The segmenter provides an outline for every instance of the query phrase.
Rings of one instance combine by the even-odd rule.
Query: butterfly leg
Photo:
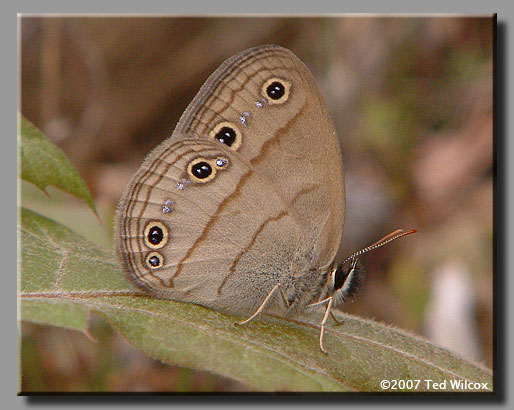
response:
[[[333,297],[329,297],[328,300],[327,307],[323,318],[321,323],[320,330],[320,336],[319,340],[321,351],[326,354],[328,354],[328,352],[324,349],[323,342],[323,338],[325,330],[325,326],[328,319],[330,312],[331,314],[331,310],[333,303]]]
[[[263,311],[263,310],[266,306],[268,302],[277,289],[279,289],[281,295],[287,307],[289,307],[289,304],[286,298],[282,287],[280,283],[277,283],[269,293],[254,314],[247,319],[241,322],[237,322],[234,324],[239,325],[243,325],[247,323],[253,319]]]
[[[335,321],[337,325],[341,325],[345,323],[344,320],[338,320],[332,312],[331,310],[330,315],[334,321]]]

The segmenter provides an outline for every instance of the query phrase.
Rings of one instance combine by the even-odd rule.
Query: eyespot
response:
[[[226,168],[228,164],[228,159],[220,156],[216,158],[197,158],[190,162],[188,165],[187,171],[193,182],[205,183],[211,180],[215,177],[217,170],[221,170]]]
[[[281,104],[287,101],[289,97],[289,93],[291,84],[290,82],[279,78],[271,78],[264,83],[262,87],[261,93],[266,99],[270,105]]]
[[[222,143],[234,150],[236,150],[240,147],[242,140],[242,135],[238,127],[233,124],[229,122],[221,122],[216,125],[213,130],[209,133],[210,138],[217,140]]]
[[[145,262],[148,268],[152,269],[156,269],[162,267],[164,263],[164,259],[162,255],[160,253],[156,252],[152,252],[147,255]]]
[[[198,179],[205,179],[209,177],[213,172],[212,167],[207,162],[203,161],[199,162],[197,162],[191,167],[191,171],[194,177]]]
[[[146,226],[144,232],[144,241],[147,246],[152,249],[157,249],[161,248],[167,244],[168,240],[168,230],[166,226],[160,222],[156,221],[150,221]]]
[[[215,138],[219,140],[221,142],[230,147],[235,141],[236,137],[236,133],[234,129],[229,127],[224,126],[226,127],[223,127],[216,133]]]

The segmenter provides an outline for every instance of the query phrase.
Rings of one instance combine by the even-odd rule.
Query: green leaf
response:
[[[144,294],[126,281],[111,253],[97,248],[83,238],[57,223],[23,208],[20,213],[21,271],[19,296],[21,319],[76,329],[87,333],[87,317],[92,311],[101,314],[132,344],[154,358],[170,364],[206,370],[241,381],[252,391],[382,391],[380,385],[381,380],[421,380],[417,391],[428,390],[425,380],[429,379],[437,382],[459,380],[488,383],[488,388],[493,389],[491,372],[475,364],[470,363],[422,339],[381,324],[347,315],[340,315],[345,321],[344,325],[330,325],[325,336],[325,344],[330,353],[326,355],[320,351],[318,341],[321,312],[307,316],[300,321],[288,321],[264,316],[241,327],[234,326],[234,322],[241,320],[197,305],[153,298]]]
[[[28,320],[43,324],[49,324],[87,332],[87,320],[90,309],[87,304],[76,302],[72,292],[79,294],[85,292],[106,292],[113,294],[137,292],[135,288],[125,281],[112,254],[96,247],[76,233],[61,225],[32,211],[21,208],[20,213],[20,262],[19,290],[23,300],[20,309],[21,320]]]
[[[78,172],[63,152],[51,142],[31,123],[19,113],[18,122],[18,130],[20,142],[21,178],[35,185],[46,193],[46,187],[50,185],[57,187],[70,194],[85,201],[96,214],[96,208],[93,199],[85,182],[80,176]]]

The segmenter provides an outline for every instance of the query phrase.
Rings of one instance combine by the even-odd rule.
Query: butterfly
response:
[[[325,102],[310,71],[291,51],[274,44],[248,49],[228,59],[208,78],[181,117],[172,135],[149,154],[131,180],[120,199],[115,218],[115,240],[118,257],[130,280],[138,286],[159,297],[194,303],[231,314],[251,316],[238,324],[244,325],[262,312],[288,317],[299,315],[310,307],[325,306],[325,313],[320,325],[320,349],[325,352],[323,340],[325,327],[332,308],[355,294],[363,276],[357,258],[363,253],[414,232],[399,230],[342,261],[335,260],[343,233],[345,210],[345,189],[342,156],[334,125]]]

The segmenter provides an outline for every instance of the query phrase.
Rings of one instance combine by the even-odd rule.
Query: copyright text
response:
[[[430,379],[423,379],[409,380],[397,379],[387,380],[385,379],[380,382],[380,387],[384,390],[393,391],[397,390],[401,391],[410,390],[420,390],[443,391],[489,391],[490,389],[488,383],[480,382],[475,382],[459,379],[455,379],[439,381],[435,381]]]

